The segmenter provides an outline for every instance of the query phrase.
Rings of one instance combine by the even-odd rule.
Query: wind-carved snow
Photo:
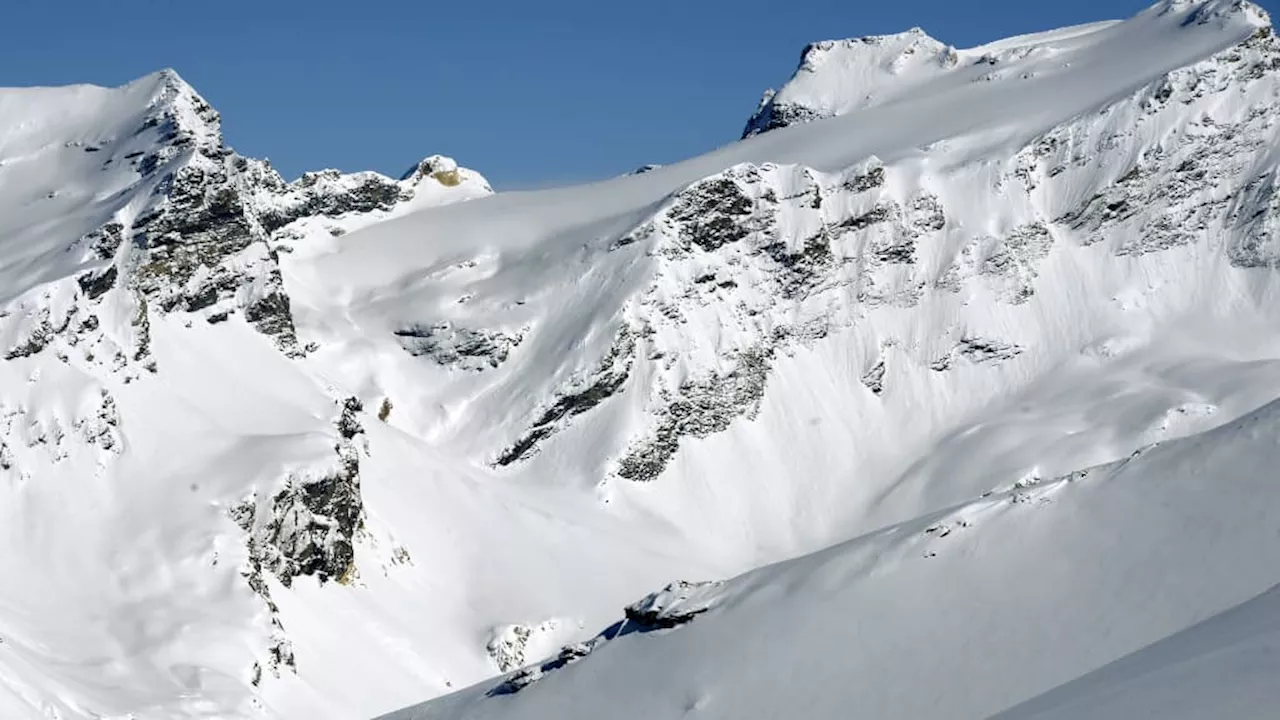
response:
[[[885,168],[875,159],[844,173],[829,176],[806,167],[744,164],[700,181],[674,194],[652,218],[612,243],[615,252],[637,252],[637,246],[654,259],[654,277],[648,288],[627,305],[624,327],[586,392],[567,392],[499,462],[504,465],[525,457],[556,429],[556,422],[586,411],[622,388],[632,363],[649,364],[651,383],[646,403],[649,425],[617,461],[616,474],[626,480],[651,481],[661,474],[685,437],[701,438],[723,431],[738,417],[753,418],[765,393],[770,364],[775,354],[825,338],[833,327],[847,325],[855,307],[888,304],[907,307],[915,305],[928,282],[916,262],[916,244],[929,242],[947,226],[945,211],[937,197],[921,190],[899,200],[885,186]],[[572,398],[579,398],[572,413],[564,407]]]
[[[651,358],[664,358],[649,405],[657,423],[616,462],[619,477],[649,481],[660,475],[684,436],[701,437],[724,430],[735,417],[752,417],[766,384],[768,361],[780,343],[825,337],[835,317],[849,318],[858,304],[911,306],[939,288],[964,294],[966,282],[976,277],[1007,304],[1020,305],[1034,295],[1040,267],[1062,234],[1086,246],[1114,237],[1110,249],[1118,255],[1138,255],[1185,245],[1247,223],[1247,230],[1232,237],[1257,237],[1258,226],[1273,221],[1271,183],[1266,177],[1245,177],[1259,151],[1265,150],[1276,120],[1268,105],[1277,58],[1275,37],[1264,27],[1238,46],[1209,61],[1172,73],[1131,101],[1107,108],[1100,123],[1072,123],[1051,131],[1018,154],[997,181],[1002,193],[1021,190],[1031,205],[1048,206],[999,236],[970,235],[939,277],[919,268],[920,245],[944,258],[964,230],[947,232],[947,210],[936,194],[920,189],[904,197],[884,190],[886,172],[876,159],[840,178],[827,178],[810,168],[740,166],[694,184],[674,196],[656,217],[614,243],[619,249],[642,240],[659,243],[656,283],[628,312],[628,332],[653,348],[642,351]],[[1127,140],[1158,129],[1169,137],[1141,151],[1130,169],[1067,212],[1055,213],[1052,205],[1072,196],[1083,174],[1106,177]],[[1021,352],[1017,342],[963,335],[927,365],[938,372],[949,369],[956,358],[979,364],[1014,360]],[[1240,123],[1216,123],[1209,114],[1188,119],[1185,108],[1197,101],[1211,103],[1226,92],[1255,99]],[[714,358],[703,367],[676,366],[700,340],[712,326],[720,344]],[[1267,265],[1254,240],[1227,250],[1237,266]],[[1247,207],[1230,208],[1232,188],[1242,186],[1257,196]],[[867,386],[883,392],[883,372]],[[678,326],[697,328],[681,335]]]
[[[958,65],[960,57],[956,50],[930,37],[921,29],[916,28],[901,34],[819,42],[807,46],[802,53],[800,64],[793,77],[779,91],[767,90],[743,133],[744,137],[795,124],[846,113],[890,101]]]
[[[1072,28],[954,51],[920,33],[817,45],[812,64],[756,121],[797,119],[702,157],[581,187],[493,196],[479,175],[433,155],[400,178],[321,170],[288,184],[266,165],[226,149],[213,110],[170,73],[112,90],[84,87],[0,92],[0,542],[0,645],[0,716],[364,717],[483,683],[430,706],[432,717],[585,715],[662,717],[831,715],[980,717],[1004,710],[1274,586],[1269,491],[1271,410],[1253,412],[1280,393],[1277,299],[1277,42],[1257,8],[1231,0],[1160,3],[1129,21]]]

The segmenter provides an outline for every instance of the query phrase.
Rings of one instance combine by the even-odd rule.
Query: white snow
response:
[[[1275,682],[1280,673],[1280,588],[1273,588],[1266,593],[1026,703],[998,716],[1002,720],[1090,717],[1101,720],[1138,717],[1187,718],[1209,717],[1262,718],[1274,712],[1276,697]]]
[[[0,718],[362,718],[398,710],[394,718],[565,717],[1007,717],[1129,716],[1150,707],[1231,707],[1247,718],[1279,702],[1262,673],[1234,669],[1275,643],[1237,633],[1271,632],[1277,564],[1280,313],[1277,295],[1280,80],[1263,12],[1235,0],[1163,1],[1137,16],[954,51],[920,33],[830,44],[780,94],[827,118],[776,129],[687,161],[580,187],[493,195],[480,175],[433,155],[400,180],[323,170],[288,185],[257,161],[219,165],[217,121],[171,71],[118,87],[0,90],[0,355],[0,480]],[[244,279],[209,309],[138,307],[135,280],[146,253],[126,245],[135,219],[163,203],[163,173],[144,173],[131,153],[156,154],[160,168],[225,174],[257,220],[375,191],[394,196],[371,210],[320,212],[285,221],[239,255]],[[262,511],[291,478],[324,476],[348,442],[358,457],[364,528],[355,534],[355,571],[329,582],[264,573],[271,603],[246,583],[251,554],[231,511],[252,496]],[[289,354],[245,317],[277,282],[287,294],[300,352]],[[80,239],[113,219],[126,227],[125,248],[105,260]],[[78,281],[111,266],[126,280],[96,299]],[[160,114],[192,139],[175,150],[147,120]],[[349,396],[364,401],[353,438],[335,425]],[[529,665],[517,692],[488,694],[515,665]],[[1205,705],[1156,692],[1174,680]],[[154,373],[131,358],[145,336]],[[297,667],[271,663],[285,639]],[[635,465],[662,471],[644,483],[627,476]]]
[[[1212,680],[1241,658],[1214,657],[1217,644],[1254,659],[1274,645],[1274,602],[1245,618],[1213,617],[1269,589],[1280,553],[1274,540],[1280,487],[1275,481],[1280,404],[1275,404],[1204,435],[1172,442],[1080,476],[1049,481],[1027,491],[1002,493],[865,536],[813,555],[746,574],[723,587],[711,609],[678,629],[624,634],[602,645],[577,664],[550,672],[513,696],[485,697],[485,685],[409,711],[388,715],[388,720],[431,718],[674,717],[696,710],[701,717],[988,717],[1196,624],[1208,622],[1165,648],[1146,649],[1133,661],[1142,672],[1182,672],[1212,693],[1166,717],[1206,717],[1193,708],[1213,709],[1213,698],[1230,697]],[[1173,708],[1149,690],[1169,691],[1153,678],[1143,693],[1121,665],[1082,681],[1083,689],[1057,694],[1071,702],[1101,702],[1116,683],[1129,689],[1128,709]],[[1227,717],[1266,718],[1279,690],[1262,682],[1274,662],[1246,669],[1238,678],[1250,691]],[[1050,694],[1037,703],[1066,712],[1052,717],[1102,717],[1078,706],[1057,707]],[[1035,702],[1009,716],[1035,717]],[[1187,668],[1179,653],[1201,661],[1201,667]]]

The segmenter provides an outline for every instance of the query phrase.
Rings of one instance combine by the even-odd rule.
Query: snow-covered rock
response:
[[[1280,45],[1259,8],[1237,0],[1165,0],[1135,17],[954,50],[920,33],[813,46],[796,78],[761,109],[751,138],[690,160],[579,187],[493,195],[480,175],[432,155],[397,180],[373,173],[312,172],[293,182],[222,144],[215,112],[171,72],[112,90],[85,87],[0,91],[0,585],[0,717],[367,717],[447,694],[409,717],[656,717],[991,716],[1050,692],[1022,709],[1053,708],[1058,687],[1241,604],[1274,586],[1274,401],[1280,397],[1279,200]]]
[[[962,59],[955,49],[932,38],[918,27],[900,34],[818,42],[808,45],[802,52],[799,66],[790,80],[779,89],[766,91],[743,133],[744,137],[795,124],[846,113],[888,102],[957,67]]]

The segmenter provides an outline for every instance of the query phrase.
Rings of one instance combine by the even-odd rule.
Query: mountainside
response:
[[[1280,701],[1251,660],[1273,645],[1280,492],[1275,475],[1280,387],[1280,45],[1263,10],[1241,0],[1164,0],[1137,16],[956,50],[919,32],[810,45],[793,80],[763,101],[739,142],[697,158],[580,187],[493,195],[481,175],[433,155],[398,180],[373,173],[310,172],[294,182],[224,146],[215,110],[169,70],[118,88],[0,89],[0,592],[0,718],[369,717],[447,695],[392,717],[991,717],[1133,716],[1157,707],[1196,716],[1195,705],[1161,689],[1174,682],[1247,718]]]

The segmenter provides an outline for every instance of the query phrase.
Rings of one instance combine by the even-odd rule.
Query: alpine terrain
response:
[[[1242,0],[1162,0],[1137,16],[956,49],[920,31],[810,44],[790,82],[766,94],[737,141],[703,156],[584,186],[495,194],[480,174],[433,154],[400,177],[321,170],[291,181],[223,143],[218,113],[172,70],[116,87],[0,89],[0,718],[19,720],[633,718],[1273,718],[1280,701],[1280,44],[1263,9]]]

